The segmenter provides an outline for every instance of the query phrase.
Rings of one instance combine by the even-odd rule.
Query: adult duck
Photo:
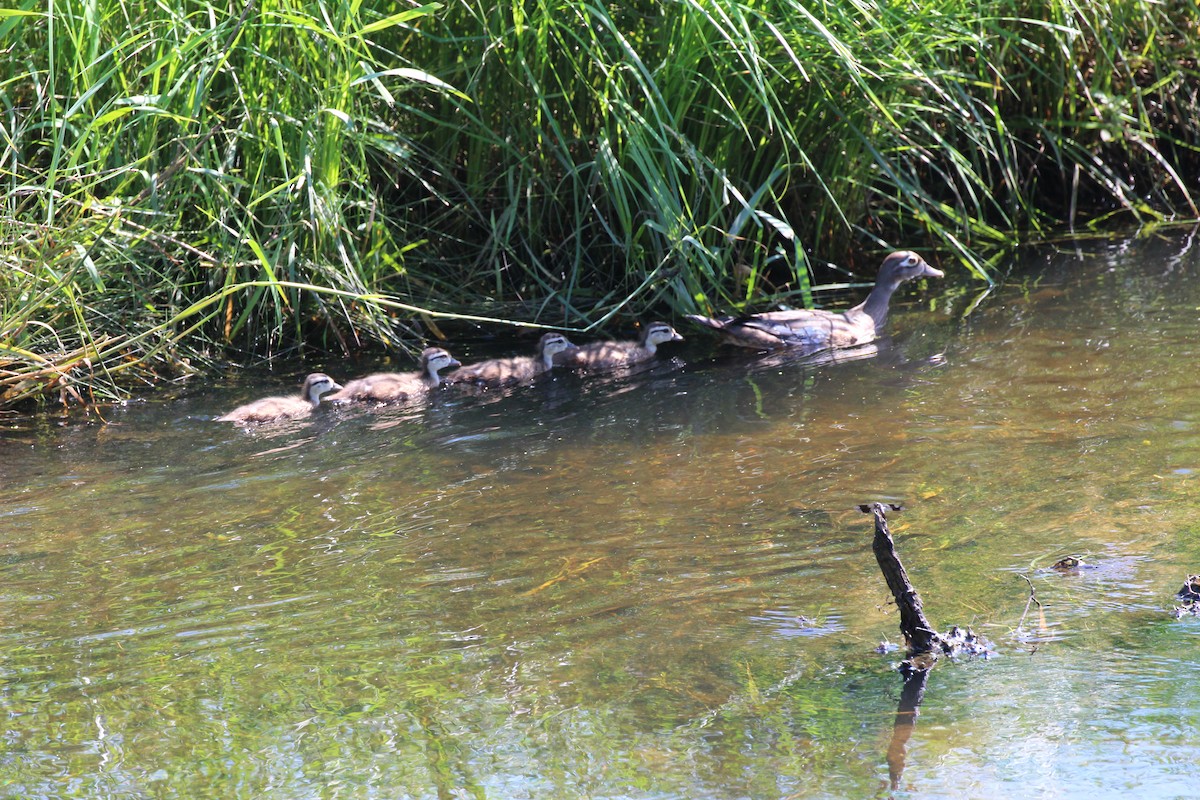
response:
[[[571,350],[575,347],[562,333],[550,332],[543,335],[538,341],[535,357],[521,356],[488,360],[465,366],[446,376],[445,381],[449,384],[467,384],[484,389],[508,387],[530,382],[554,368],[556,355]]]
[[[239,423],[263,423],[303,417],[309,415],[318,407],[322,395],[332,391],[342,390],[342,386],[324,373],[312,373],[307,376],[298,395],[277,397],[268,397],[245,404],[217,418],[218,421],[227,421]]]
[[[341,404],[360,402],[389,403],[412,402],[422,400],[442,383],[438,372],[453,367],[457,367],[461,364],[443,348],[431,347],[423,351],[419,360],[418,371],[406,373],[380,373],[349,381],[341,390],[327,399],[331,402]]]
[[[807,309],[715,318],[692,314],[687,317],[694,322],[717,331],[730,343],[759,350],[773,350],[791,347],[815,349],[852,347],[874,341],[886,322],[891,297],[902,283],[919,278],[941,278],[945,273],[930,266],[915,252],[898,250],[884,259],[872,291],[863,302],[842,313]]]
[[[590,371],[598,371],[631,366],[651,360],[655,357],[659,345],[669,342],[680,341],[684,338],[668,324],[661,322],[655,322],[647,325],[638,341],[603,341],[590,343],[561,354],[555,358],[555,363]]]

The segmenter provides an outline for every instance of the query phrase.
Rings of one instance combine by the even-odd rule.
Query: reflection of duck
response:
[[[873,341],[886,322],[891,296],[902,283],[918,278],[943,277],[944,273],[930,266],[916,253],[909,251],[898,251],[886,257],[880,269],[874,288],[863,302],[843,313],[808,309],[726,317],[715,319],[698,315],[689,315],[690,320],[719,332],[729,343],[760,350],[772,350],[786,347],[825,348],[851,347]]]
[[[331,403],[366,402],[383,403],[413,401],[424,397],[440,384],[439,370],[461,366],[459,362],[443,348],[430,347],[423,351],[419,359],[419,371],[407,373],[380,373],[349,381],[342,390],[328,398]]]
[[[264,398],[241,406],[218,418],[218,421],[247,422],[265,422],[295,418],[309,415],[319,405],[322,394],[343,388],[327,375],[322,373],[312,373],[307,376],[298,395],[290,396]]]
[[[660,322],[648,324],[639,341],[610,341],[594,342],[561,354],[555,358],[555,363],[590,370],[600,370],[633,365],[650,360],[655,356],[658,345],[684,339],[670,325]]]
[[[531,381],[555,366],[554,355],[572,350],[575,346],[560,333],[551,332],[543,335],[538,341],[535,358],[524,356],[487,360],[463,367],[446,376],[446,382],[456,384],[470,384],[481,387],[499,387],[510,386]]]

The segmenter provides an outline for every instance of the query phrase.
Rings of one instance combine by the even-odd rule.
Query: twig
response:
[[[583,572],[595,564],[606,559],[606,557],[597,557],[584,562],[576,566],[571,566],[571,560],[568,559],[562,570],[555,576],[540,585],[521,594],[524,597],[530,596],[540,592],[560,582]]]
[[[1032,603],[1036,603],[1040,612],[1043,606],[1036,597],[1034,586],[1028,576],[1020,573],[1020,577],[1024,579],[1029,586],[1029,597],[1024,611],[1017,625],[1018,630],[1022,626]]]

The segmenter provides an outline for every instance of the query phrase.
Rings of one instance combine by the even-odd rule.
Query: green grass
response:
[[[468,3],[403,4],[74,0],[52,4],[22,0],[0,14],[0,283],[0,408],[31,398],[108,399],[163,377],[219,362],[379,345],[410,350],[446,316],[590,330],[632,316],[809,302],[830,262],[869,282],[882,251],[898,246],[930,251],[987,281],[989,261],[1023,237],[1199,216],[1191,190],[1200,171],[1200,10],[1185,0],[835,2],[809,0]]]

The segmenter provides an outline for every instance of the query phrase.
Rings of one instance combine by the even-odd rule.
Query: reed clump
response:
[[[438,319],[455,317],[588,330],[626,313],[728,310],[777,298],[809,304],[830,260],[869,279],[880,248],[939,249],[986,281],[989,257],[1018,239],[1054,230],[1199,217],[1193,191],[1200,168],[1200,9],[1185,0],[830,2],[819,0],[656,0],[599,4],[552,0],[474,4],[464,0],[365,7],[360,1],[239,0],[157,3],[146,0],[70,0],[52,5],[22,0],[0,13],[0,197],[0,408],[32,397],[107,398],[222,357],[273,357],[310,348],[413,347]]]

